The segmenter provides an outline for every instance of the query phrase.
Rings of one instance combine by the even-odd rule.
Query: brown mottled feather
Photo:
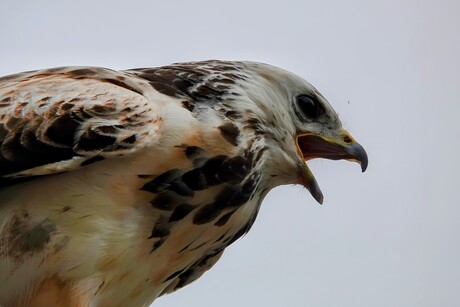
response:
[[[78,157],[111,156],[123,154],[143,146],[142,141],[149,132],[148,127],[158,120],[158,115],[142,94],[143,88],[138,84],[129,84],[121,73],[101,68],[62,68],[26,73],[0,78],[0,99],[1,103],[0,138],[0,176],[9,175],[29,169]]]

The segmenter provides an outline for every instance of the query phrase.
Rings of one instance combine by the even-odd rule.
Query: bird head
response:
[[[316,88],[302,78],[290,72],[267,64],[246,61],[240,62],[211,60],[198,62],[180,63],[152,70],[146,69],[130,71],[147,80],[162,93],[183,99],[182,106],[192,113],[200,121],[214,128],[219,127],[221,133],[230,143],[235,151],[248,150],[256,157],[256,167],[264,180],[263,193],[276,186],[286,184],[300,184],[307,188],[318,202],[322,204],[323,196],[314,176],[308,166],[307,161],[318,158],[337,160],[342,159],[360,163],[363,172],[367,169],[368,160],[366,152],[343,127],[338,115],[329,103]],[[220,146],[211,139],[206,140],[215,147]],[[226,144],[225,151],[231,146]],[[226,122],[223,126],[222,119]]]
[[[279,68],[264,64],[250,62],[245,64],[247,70],[251,71],[245,85],[245,91],[251,101],[257,105],[253,112],[253,116],[261,121],[264,128],[263,141],[268,148],[265,160],[265,171],[274,185],[287,184],[300,184],[309,190],[312,195],[319,203],[323,203],[323,195],[312,172],[306,162],[313,159],[322,158],[336,160],[346,160],[359,163],[363,172],[367,169],[368,159],[365,149],[343,128],[338,115],[326,99],[321,95],[317,89],[299,76]]]

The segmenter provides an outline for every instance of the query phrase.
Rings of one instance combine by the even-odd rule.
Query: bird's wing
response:
[[[53,174],[77,169],[102,159],[128,154],[150,146],[155,142],[160,123],[158,108],[143,95],[144,86],[150,87],[145,81],[127,73],[113,71],[108,69],[92,67],[65,67],[24,73],[0,78],[0,188],[10,184],[20,178]]]

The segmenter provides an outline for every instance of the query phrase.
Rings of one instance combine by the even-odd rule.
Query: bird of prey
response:
[[[320,204],[324,198],[306,161],[317,158],[342,159],[359,162],[363,172],[367,166],[367,153],[342,126],[338,116],[326,99],[311,85],[293,73],[262,63],[211,60],[121,71],[97,67],[63,67],[21,73],[0,78],[0,306],[147,306],[160,296],[174,291],[195,280],[216,263],[226,247],[246,233],[253,224],[263,199],[276,185],[302,184]]]

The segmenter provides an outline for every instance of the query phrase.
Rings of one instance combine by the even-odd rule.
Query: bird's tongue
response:
[[[296,142],[297,150],[304,161],[310,160],[317,158],[324,158],[334,160],[339,160],[343,159],[359,163],[363,172],[366,170],[368,163],[368,159],[367,154],[362,146],[354,140],[348,132],[343,129],[339,138],[332,139],[309,133],[301,134],[297,135]],[[323,196],[319,187],[311,171],[306,164],[306,161],[304,166],[300,172],[300,181],[310,192],[315,199],[321,204],[323,200]]]
[[[302,169],[300,175],[299,173],[300,180],[303,186],[309,190],[311,194],[318,203],[322,204],[323,202],[323,195],[319,186],[313,174],[305,162],[305,167]]]

